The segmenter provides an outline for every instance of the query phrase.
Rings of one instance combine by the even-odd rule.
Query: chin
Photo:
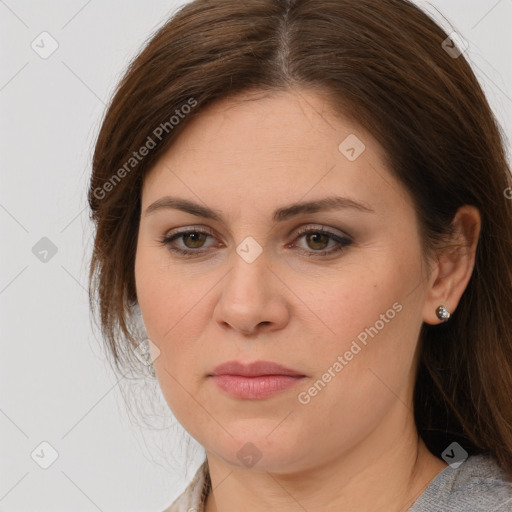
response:
[[[226,428],[233,437],[224,432],[222,436],[211,439],[199,439],[199,443],[205,446],[206,450],[233,467],[259,472],[268,472],[283,473],[297,471],[303,469],[304,462],[308,460],[308,456],[305,452],[305,441],[293,436],[289,428],[278,431],[281,427],[275,428],[279,424],[275,420],[259,421],[252,420],[244,429],[239,423],[238,428],[232,425],[226,424]]]

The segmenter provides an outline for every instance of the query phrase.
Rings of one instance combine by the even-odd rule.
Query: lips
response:
[[[217,366],[209,376],[229,375],[247,377],[254,377],[272,375],[280,375],[298,377],[304,377],[305,375],[300,372],[269,361],[258,361],[248,364],[244,364],[237,361],[230,361]]]
[[[235,361],[230,361],[217,366],[212,373],[208,375],[220,390],[234,398],[246,400],[262,400],[294,387],[306,376],[300,372],[269,361],[257,361],[249,364],[245,364]]]

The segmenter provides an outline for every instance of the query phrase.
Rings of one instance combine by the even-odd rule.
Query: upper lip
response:
[[[305,375],[296,370],[290,369],[279,364],[269,361],[257,361],[246,364],[236,361],[229,361],[217,366],[210,375],[212,376],[225,375],[233,375],[251,377],[269,375],[287,375],[291,376],[304,377]]]

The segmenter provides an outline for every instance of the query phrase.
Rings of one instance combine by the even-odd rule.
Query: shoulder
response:
[[[448,466],[433,479],[408,512],[486,512],[490,511],[503,512],[512,510],[512,483],[493,457],[486,455],[474,455],[469,457],[458,467]]]
[[[209,489],[209,482],[207,461],[204,461],[200,467],[197,470],[193,478],[186,488],[171,505],[162,512],[203,512],[204,508],[204,501]]]

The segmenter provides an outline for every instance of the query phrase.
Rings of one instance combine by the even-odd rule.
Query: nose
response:
[[[220,296],[215,308],[213,318],[223,330],[232,329],[247,336],[255,335],[260,332],[269,332],[283,328],[289,322],[289,311],[286,298],[286,287],[281,279],[276,276],[276,272],[270,266],[264,251],[256,260],[249,263],[242,258],[237,253],[233,254],[233,264],[230,270],[221,282],[222,287]]]

